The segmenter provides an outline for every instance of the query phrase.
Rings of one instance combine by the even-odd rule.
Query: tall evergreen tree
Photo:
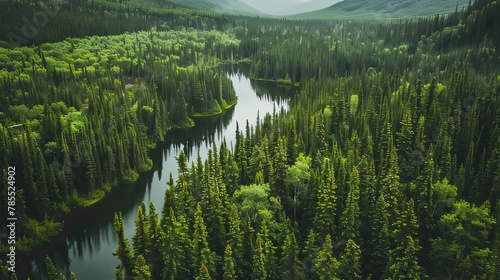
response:
[[[283,245],[281,261],[280,262],[282,274],[282,279],[296,279],[294,280],[304,279],[303,264],[299,258],[299,250],[298,245],[295,238],[295,234],[291,231],[286,237]]]
[[[333,249],[331,237],[329,234],[325,238],[325,240],[322,247],[319,251],[314,264],[313,271],[318,279],[323,280],[332,279],[330,280],[339,279],[338,275],[339,263],[333,255]]]
[[[143,256],[139,254],[136,258],[136,259],[133,271],[133,279],[142,280],[149,280],[151,279],[151,275],[149,266],[147,265],[145,260]]]
[[[47,277],[49,277],[49,279],[60,280],[66,280],[66,277],[61,273],[59,273],[51,260],[48,256],[46,256],[45,261],[47,268]]]
[[[351,239],[349,239],[346,244],[345,248],[341,256],[340,260],[339,271],[339,275],[341,279],[362,279],[361,268],[361,250],[359,246]]]
[[[350,174],[349,183],[350,188],[347,199],[347,204],[342,215],[341,220],[340,228],[341,236],[340,244],[343,248],[346,245],[348,240],[353,240],[356,244],[361,242],[359,231],[360,224],[359,197],[359,183],[360,183],[358,170],[355,166]]]
[[[238,278],[237,277],[235,269],[235,264],[231,248],[231,245],[227,244],[224,256],[224,262],[222,279],[225,280],[235,280]]]
[[[414,208],[415,207],[412,198],[404,206],[400,214],[396,217],[395,228],[393,232],[394,246],[391,250],[386,272],[386,277],[393,279],[419,279],[425,276],[422,267],[418,264],[417,254],[420,248],[417,233],[418,226]]]
[[[330,163],[329,159],[325,159],[323,164],[322,173],[325,174],[325,180],[318,186],[317,193],[317,202],[314,220],[313,224],[316,231],[318,233],[323,237],[329,234],[333,235],[335,232],[336,198],[336,191],[335,176],[333,168]]]
[[[125,237],[124,233],[123,224],[123,220],[121,212],[117,212],[115,215],[115,228],[117,235],[118,243],[117,248],[113,255],[117,256],[121,263],[121,269],[123,269],[126,275],[133,275],[133,269],[134,265],[133,258],[134,258],[133,251],[129,243],[128,238]]]
[[[257,235],[254,250],[253,259],[252,270],[252,274],[251,279],[260,280],[264,280],[267,278],[267,274],[265,265],[265,261],[266,257],[263,251],[263,242],[261,237],[259,233],[257,233]]]
[[[146,208],[144,200],[138,208],[138,215],[135,221],[136,228],[134,237],[132,238],[133,244],[133,248],[136,255],[148,256],[150,252],[149,230],[149,226],[146,213]]]
[[[203,267],[212,273],[215,273],[215,265],[212,253],[209,247],[207,239],[208,234],[206,228],[205,223],[202,216],[202,210],[200,205],[198,204],[195,214],[194,221],[192,241],[192,245],[194,254],[193,263],[193,269],[200,268],[200,273],[199,278],[201,275],[205,275],[204,270],[202,274],[202,267]]]

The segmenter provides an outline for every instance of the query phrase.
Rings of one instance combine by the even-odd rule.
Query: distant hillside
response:
[[[171,2],[188,7],[199,9],[214,11],[225,13],[243,14],[266,15],[258,10],[254,8],[239,0],[169,0]]]
[[[397,18],[416,17],[453,12],[458,5],[459,9],[464,6],[468,5],[469,0],[345,0],[322,10],[289,16],[292,19],[369,19],[392,18]]]

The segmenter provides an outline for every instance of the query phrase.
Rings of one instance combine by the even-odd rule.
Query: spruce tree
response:
[[[48,279],[61,280],[66,280],[66,278],[63,274],[58,272],[56,267],[54,265],[51,260],[48,256],[46,256],[45,261],[47,269],[47,275]]]
[[[243,257],[244,251],[243,243],[244,233],[242,229],[242,221],[240,218],[239,211],[236,205],[233,203],[230,207],[229,212],[228,225],[229,229],[228,236],[228,244],[231,248],[232,252],[232,255],[234,259],[236,275],[240,278],[244,276],[242,272],[244,261]]]
[[[194,218],[193,234],[192,239],[192,245],[194,256],[192,265],[194,270],[199,267],[200,271],[200,277],[206,273],[202,272],[202,267],[203,267],[212,273],[215,273],[215,265],[212,253],[209,247],[207,239],[207,235],[208,235],[204,220],[203,220],[201,207],[198,203],[196,210]]]
[[[411,198],[404,206],[402,211],[396,217],[395,228],[391,237],[394,239],[394,247],[390,251],[389,261],[386,270],[386,277],[393,279],[419,279],[424,277],[424,272],[418,263],[417,254],[420,248],[417,233],[418,226],[414,208],[414,204]]]
[[[199,280],[209,280],[213,279],[211,277],[208,269],[203,262],[202,262],[199,269],[199,272],[196,278],[194,279]]]
[[[357,243],[361,242],[359,231],[360,224],[359,197],[359,174],[357,169],[358,168],[354,167],[349,176],[349,183],[350,189],[347,198],[347,204],[342,214],[340,228],[341,236],[340,243],[339,241],[341,247],[344,247],[350,239]]]
[[[136,255],[148,256],[150,252],[149,230],[149,226],[146,213],[146,208],[144,200],[138,208],[138,215],[135,221],[136,228],[135,230],[135,234],[132,239],[133,243],[133,248]]]
[[[318,279],[323,280],[331,280],[340,279],[338,276],[339,263],[333,254],[333,249],[331,237],[329,234],[325,238],[325,240],[315,259],[314,265],[313,267],[313,271]]]
[[[257,234],[253,256],[252,273],[252,277],[250,278],[257,280],[264,280],[267,278],[267,274],[265,265],[265,261],[266,257],[263,251],[263,242],[259,232]]]
[[[235,267],[235,264],[231,248],[231,245],[228,244],[226,247],[224,257],[223,274],[222,279],[225,280],[236,280],[237,278]]]
[[[150,280],[151,278],[151,274],[149,266],[146,263],[146,261],[142,255],[137,255],[133,271],[133,279],[136,280]]]
[[[329,234],[331,235],[335,233],[335,229],[336,203],[336,191],[337,187],[335,183],[335,176],[333,168],[330,163],[329,159],[325,159],[323,164],[322,173],[325,174],[325,178],[318,187],[317,192],[317,202],[314,220],[313,222],[314,226],[316,232],[320,234],[321,238]]]
[[[344,250],[341,255],[339,269],[339,277],[342,279],[362,279],[361,268],[361,250],[359,246],[351,239],[349,239],[346,245]]]
[[[299,258],[299,250],[294,233],[290,231],[287,235],[284,242],[282,250],[282,255],[280,263],[281,267],[280,269],[282,272],[282,279],[289,280],[297,280],[304,279],[303,263]]]
[[[134,258],[133,251],[129,243],[128,238],[125,237],[124,233],[123,224],[123,220],[121,212],[117,212],[115,215],[115,220],[114,224],[117,235],[118,243],[116,251],[112,255],[117,256],[121,263],[121,267],[124,271],[126,275],[132,275],[133,267],[134,266],[133,259]]]

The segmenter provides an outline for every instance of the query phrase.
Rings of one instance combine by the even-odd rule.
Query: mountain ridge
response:
[[[291,19],[384,19],[418,17],[452,12],[469,4],[469,0],[418,0],[420,1],[408,0],[345,0],[321,10],[288,16]]]
[[[170,0],[170,2],[180,5],[192,8],[214,11],[225,13],[239,14],[248,15],[262,15],[260,16],[267,15],[259,10],[239,0],[176,0]]]

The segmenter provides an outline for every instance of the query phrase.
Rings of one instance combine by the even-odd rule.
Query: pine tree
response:
[[[232,255],[234,259],[236,275],[240,278],[246,276],[242,274],[243,265],[244,261],[243,256],[244,253],[243,244],[244,233],[242,229],[240,216],[237,206],[233,203],[230,207],[229,211],[228,224],[229,229],[228,238],[228,246],[230,246],[232,250]]]
[[[380,195],[376,202],[375,211],[371,217],[372,221],[370,227],[370,229],[373,234],[370,239],[366,241],[366,253],[368,262],[363,265],[367,275],[371,275],[376,279],[380,279],[388,262],[389,256],[390,245],[389,241],[388,220],[387,206],[383,195]]]
[[[335,183],[335,176],[333,168],[330,163],[329,159],[325,159],[323,164],[322,173],[325,174],[325,180],[318,186],[317,195],[317,203],[314,220],[313,222],[316,232],[319,233],[322,238],[328,234],[335,234],[336,197],[336,191],[337,187]]]
[[[235,267],[235,264],[231,248],[231,245],[227,244],[224,256],[223,275],[222,279],[225,280],[236,280],[237,278]]]
[[[149,232],[149,227],[146,212],[146,208],[144,200],[138,208],[138,215],[135,221],[136,228],[134,237],[132,238],[133,244],[133,248],[136,255],[148,256],[150,252],[150,244],[148,232]]]
[[[259,280],[264,280],[267,278],[267,274],[265,265],[265,261],[266,257],[263,251],[263,244],[262,238],[261,238],[259,233],[257,233],[253,256],[252,273],[252,279]]]
[[[163,270],[163,278],[170,279],[175,279],[179,278],[178,273],[181,269],[180,267],[185,259],[183,259],[184,253],[183,249],[179,243],[180,239],[179,226],[173,209],[170,207],[170,212],[164,220],[164,231],[160,235],[160,240],[162,256],[161,255]]]
[[[242,250],[243,248],[242,256],[242,260],[241,267],[242,275],[237,275],[241,278],[252,274],[252,264],[254,249],[254,245],[255,231],[252,225],[251,220],[247,213],[244,230],[243,231],[243,235]]]
[[[343,247],[347,244],[347,241],[351,239],[356,243],[360,243],[360,237],[359,230],[360,224],[359,197],[359,174],[357,169],[358,168],[354,167],[350,174],[349,183],[350,188],[347,199],[347,204],[342,215],[341,220],[340,230],[341,234],[340,246]]]
[[[200,276],[205,275],[202,271],[201,267],[203,267],[209,271],[215,271],[215,266],[213,257],[207,239],[208,234],[206,228],[205,223],[202,216],[202,210],[200,205],[198,203],[196,210],[194,220],[194,230],[192,240],[194,257],[193,260],[193,269],[196,269],[196,267],[200,267]]]
[[[316,234],[312,228],[309,232],[303,248],[302,254],[304,257],[303,259],[305,279],[311,279],[313,276],[313,268],[315,261],[317,255],[319,250],[317,243],[318,234]]]
[[[396,133],[397,137],[396,142],[396,146],[398,150],[398,155],[400,171],[400,176],[407,180],[415,176],[412,164],[412,155],[413,151],[412,146],[414,136],[413,127],[412,111],[407,109],[403,112],[403,117],[400,123],[400,131]]]
[[[417,254],[420,248],[417,233],[418,226],[414,208],[414,204],[412,198],[404,206],[400,214],[396,216],[395,228],[393,232],[393,236],[395,247],[390,250],[390,256],[385,275],[391,279],[421,279],[424,275],[423,270],[418,263]]]
[[[48,256],[46,256],[45,261],[47,268],[47,275],[48,279],[61,280],[66,280],[66,278],[63,274],[58,272],[56,267],[54,265],[51,260]]]
[[[339,272],[339,277],[342,279],[362,279],[361,268],[361,250],[359,246],[351,239],[349,239],[343,252],[340,259]]]
[[[197,277],[194,279],[199,280],[210,280],[212,279],[209,273],[208,269],[203,262],[202,262],[199,269],[199,273]]]
[[[295,238],[295,234],[291,231],[286,237],[283,245],[282,252],[282,257],[280,262],[282,274],[282,279],[289,280],[297,280],[304,279],[303,265],[299,258],[299,250],[298,245]]]
[[[142,255],[137,255],[133,271],[133,279],[138,280],[150,280],[151,278],[151,274],[149,266],[146,263],[146,261]]]
[[[331,236],[328,234],[325,238],[325,240],[322,247],[318,253],[314,263],[313,271],[318,279],[323,280],[332,280],[339,279],[337,275],[339,267],[339,263],[333,255],[333,250]]]
[[[273,243],[272,237],[268,227],[268,222],[264,219],[261,224],[261,228],[259,233],[262,240],[262,250],[265,257],[265,270],[267,275],[267,279],[278,279],[279,275],[278,270],[279,270],[277,257],[276,254],[276,248]]]
[[[134,258],[132,249],[129,243],[128,238],[125,237],[124,232],[123,225],[123,221],[121,212],[117,212],[115,215],[115,220],[114,224],[117,235],[118,241],[118,245],[116,251],[112,254],[116,256],[121,261],[122,267],[126,275],[132,275],[133,266],[134,266],[133,262],[133,258]]]

